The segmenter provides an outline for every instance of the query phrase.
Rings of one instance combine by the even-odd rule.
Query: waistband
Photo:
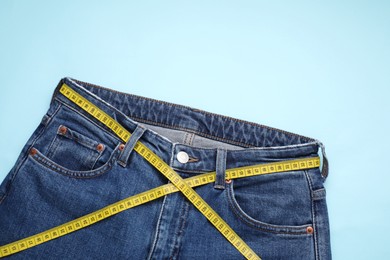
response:
[[[322,143],[315,139],[275,128],[209,112],[185,106],[120,92],[97,85],[67,77],[61,79],[52,97],[52,101],[57,100],[92,119],[89,115],[59,92],[60,87],[65,83],[116,120],[131,133],[141,124],[145,124],[193,133],[202,137],[236,146],[237,148],[226,150],[226,168],[231,168],[278,160],[298,158],[312,156],[317,156],[320,146],[326,159]],[[215,171],[218,149],[197,147],[173,142],[150,129],[146,129],[142,137],[152,147],[163,160],[175,168],[189,172],[196,172]],[[176,154],[181,150],[195,158],[201,158],[203,161],[184,164],[172,159],[172,154]],[[104,125],[95,121],[103,131],[111,132]],[[328,174],[324,172],[325,164],[323,170],[323,178]],[[328,170],[326,161],[326,172]]]

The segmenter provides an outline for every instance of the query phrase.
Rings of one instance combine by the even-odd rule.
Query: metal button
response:
[[[188,162],[189,161],[189,157],[187,153],[183,151],[180,151],[177,155],[177,159],[179,162],[184,164]]]
[[[125,145],[124,144],[120,144],[119,146],[119,150],[122,151],[124,149]]]

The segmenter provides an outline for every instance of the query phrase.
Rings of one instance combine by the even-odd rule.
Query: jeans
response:
[[[33,235],[82,216],[133,195],[168,183],[167,179],[142,157],[130,149],[123,148],[123,142],[109,129],[59,92],[61,85],[65,83],[116,120],[176,171],[183,179],[216,170],[216,181],[194,189],[262,259],[331,259],[329,226],[324,183],[327,176],[327,159],[322,171],[318,168],[280,172],[226,181],[224,175],[225,169],[316,156],[323,144],[314,139],[285,131],[184,106],[119,92],[70,78],[62,78],[54,92],[49,109],[23,149],[15,164],[0,186],[0,246]],[[179,191],[131,209],[64,236],[8,256],[4,259],[225,259],[242,259],[243,257]]]

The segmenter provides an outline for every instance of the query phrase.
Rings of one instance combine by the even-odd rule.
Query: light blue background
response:
[[[390,205],[389,133],[390,41],[390,1],[171,1],[82,1],[19,1],[1,0],[0,5],[0,181],[4,178],[15,162],[23,146],[37,126],[48,107],[52,93],[60,78],[67,76],[127,92],[181,104],[264,124],[316,138],[325,144],[330,163],[330,174],[326,183],[331,227],[332,246],[334,259],[389,259]]]

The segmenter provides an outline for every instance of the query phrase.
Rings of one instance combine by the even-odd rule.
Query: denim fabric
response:
[[[319,168],[248,177],[225,182],[223,177],[224,169],[291,159],[318,156],[320,144],[314,139],[265,126],[174,104],[119,92],[69,78],[63,78],[54,92],[49,109],[23,149],[14,166],[0,186],[0,246],[30,236],[84,215],[127,197],[167,183],[167,179],[143,158],[132,150],[133,141],[126,144],[125,149],[119,149],[122,141],[106,127],[65,97],[59,91],[60,86],[65,83],[103,110],[136,136],[142,142],[174,169],[184,178],[211,171],[217,171],[217,181],[194,189],[213,208],[254,251],[264,259],[331,259],[329,236],[329,228],[324,183],[326,176],[322,176]],[[75,232],[10,256],[5,259],[225,259],[243,259],[241,255],[179,191],[131,209]],[[177,155],[180,151],[188,154],[188,162],[181,162]],[[37,154],[29,154],[33,146]],[[308,232],[311,226],[315,232]]]

